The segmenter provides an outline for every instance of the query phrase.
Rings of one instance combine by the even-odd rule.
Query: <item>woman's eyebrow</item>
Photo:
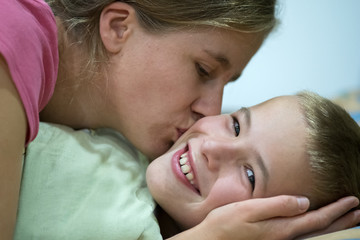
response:
[[[209,50],[205,50],[203,51],[207,53],[207,54],[213,58],[218,62],[224,67],[229,67],[231,66],[230,62],[227,57],[221,54],[216,53]]]
[[[209,50],[204,50],[205,54],[206,53],[213,58],[218,62],[219,62],[222,67],[225,68],[230,68],[231,66],[231,64],[227,57],[221,54],[218,54],[213,52]],[[236,73],[234,76],[233,75],[229,81],[229,82],[233,82],[237,80],[240,77],[241,73]]]
[[[262,178],[263,180],[264,191],[265,191],[268,181],[269,177],[269,173],[264,163],[264,161],[260,154],[257,151],[256,154],[258,157],[257,156],[256,161],[264,177]],[[251,111],[250,109],[246,107],[242,107],[239,111],[240,113],[244,115],[246,125],[247,129],[250,129],[251,125]]]

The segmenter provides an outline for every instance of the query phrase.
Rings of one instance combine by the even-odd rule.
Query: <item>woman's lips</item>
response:
[[[175,152],[172,158],[172,169],[175,175],[179,180],[193,191],[197,193],[198,194],[200,193],[197,185],[196,176],[195,170],[193,166],[193,162],[191,158],[190,154],[188,154],[189,150],[187,145],[186,147]]]

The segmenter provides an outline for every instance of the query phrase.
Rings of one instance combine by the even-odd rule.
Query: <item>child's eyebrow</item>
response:
[[[261,170],[263,176],[263,181],[264,191],[266,188],[269,177],[269,173],[264,163],[264,161],[260,154],[257,151],[256,153],[258,157],[256,159],[257,163],[259,166]],[[244,115],[245,119],[246,126],[249,130],[251,126],[251,112],[250,108],[244,107],[242,107],[239,111],[240,113]]]
[[[264,161],[260,154],[258,154],[258,158],[256,158],[258,164],[261,170],[263,177],[262,179],[263,183],[263,192],[265,192],[266,191],[266,187],[269,180],[269,173],[266,167],[265,166]]]
[[[249,129],[251,126],[251,112],[249,108],[245,107],[241,107],[239,110],[240,113],[243,114],[244,114],[247,126]]]

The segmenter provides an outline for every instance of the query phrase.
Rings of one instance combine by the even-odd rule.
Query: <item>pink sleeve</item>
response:
[[[0,52],[7,62],[12,78],[22,100],[27,117],[28,123],[28,130],[26,144],[33,140],[37,135],[39,124],[39,113],[46,105],[49,101],[53,93],[57,76],[58,60],[57,28],[54,16],[49,6],[42,0],[7,0],[1,2],[0,13]]]

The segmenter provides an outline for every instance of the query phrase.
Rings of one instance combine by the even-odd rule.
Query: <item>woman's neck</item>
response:
[[[47,106],[40,112],[40,120],[50,122],[67,125],[74,128],[94,128],[99,127],[97,116],[100,114],[97,110],[102,108],[96,105],[101,105],[101,99],[90,89],[93,84],[88,84],[91,82],[96,80],[94,79],[89,79],[84,76],[85,71],[83,71],[86,60],[82,60],[81,48],[78,46],[69,42],[66,32],[60,21],[57,18],[59,46],[59,63],[58,76],[53,96]]]

